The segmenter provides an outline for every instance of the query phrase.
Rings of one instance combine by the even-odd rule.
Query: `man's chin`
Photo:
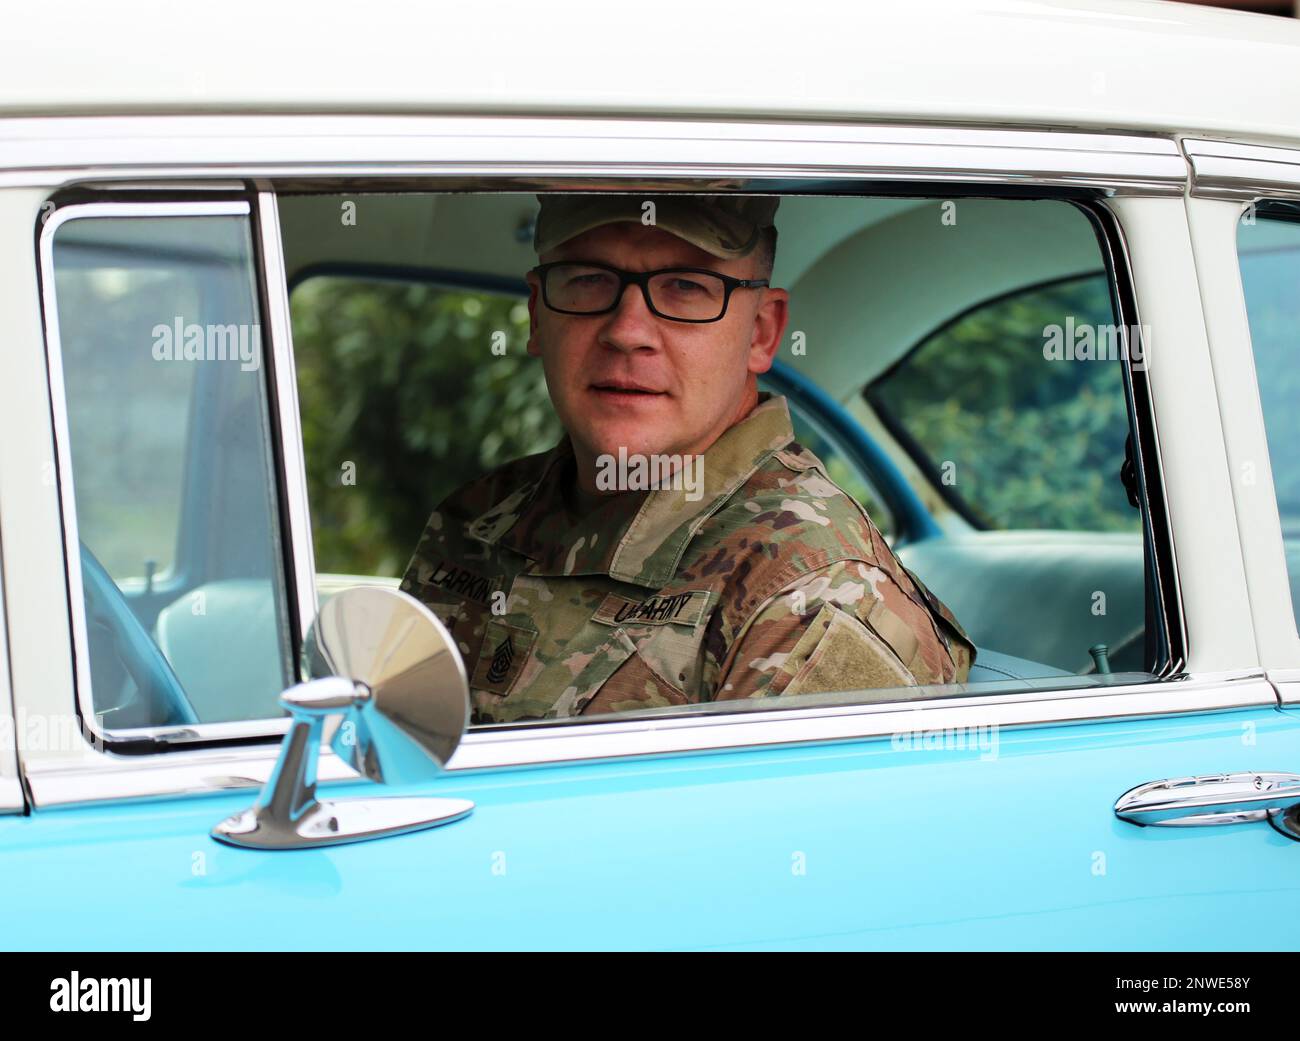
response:
[[[678,450],[673,447],[677,439],[668,431],[659,432],[641,427],[629,427],[625,425],[620,429],[594,432],[588,443],[594,445],[594,454],[598,456],[605,455],[617,458],[621,455],[626,457],[671,454]]]

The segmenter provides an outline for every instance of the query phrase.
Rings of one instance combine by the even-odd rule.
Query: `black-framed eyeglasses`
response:
[[[590,316],[610,313],[618,307],[627,285],[639,285],[649,311],[659,317],[678,322],[701,323],[715,322],[724,317],[732,293],[738,289],[768,287],[768,279],[739,279],[708,269],[684,267],[659,269],[645,272],[631,272],[596,262],[560,261],[538,265],[531,271],[539,277],[543,302],[550,309],[562,314]]]

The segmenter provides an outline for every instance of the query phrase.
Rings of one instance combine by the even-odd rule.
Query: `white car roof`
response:
[[[220,4],[179,4],[172,0],[76,0],[64,4],[11,6],[4,15],[5,59],[0,65],[0,115],[174,112],[302,112],[542,113],[969,122],[1197,133],[1266,139],[1300,139],[1300,21],[1150,0],[837,0],[611,3],[494,0],[490,5],[408,4],[392,0],[281,5],[273,0],[225,0]]]

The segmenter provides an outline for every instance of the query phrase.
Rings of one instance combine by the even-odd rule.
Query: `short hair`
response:
[[[755,248],[755,257],[758,263],[758,277],[763,278],[770,278],[774,267],[778,234],[775,226],[770,225],[760,229],[758,242]]]

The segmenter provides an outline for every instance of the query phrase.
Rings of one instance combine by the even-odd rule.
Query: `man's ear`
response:
[[[765,373],[769,370],[781,345],[788,322],[788,304],[789,294],[785,289],[762,289],[763,297],[754,320],[748,359],[748,371],[755,374]]]
[[[529,334],[527,342],[527,354],[536,357],[540,356],[540,348],[537,337],[538,322],[537,317],[537,311],[539,303],[540,284],[536,276],[531,272],[526,275],[529,292],[527,305],[529,316]]]

